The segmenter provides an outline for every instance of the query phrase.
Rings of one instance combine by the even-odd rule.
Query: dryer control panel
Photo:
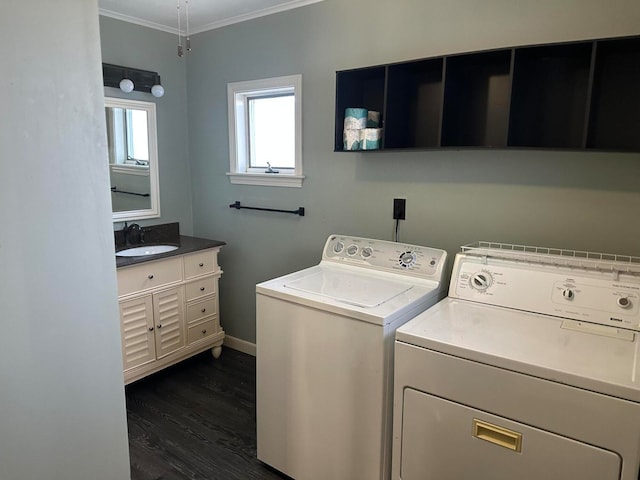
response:
[[[447,255],[446,251],[429,247],[365,238],[340,235],[330,235],[325,243],[322,260],[326,261],[360,266],[380,270],[433,279],[440,282],[446,263]]]
[[[546,256],[544,261],[536,262],[529,254],[526,261],[489,255],[485,256],[467,255],[463,253],[456,255],[449,292],[450,297],[570,319],[640,331],[640,276],[622,268],[618,271],[610,269],[582,268],[576,265],[551,264]]]

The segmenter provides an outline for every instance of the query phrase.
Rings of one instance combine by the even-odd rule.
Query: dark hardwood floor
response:
[[[288,478],[258,461],[256,457],[255,406],[255,357],[225,347],[220,358],[215,361],[208,351],[148,377],[126,387],[131,473],[131,480],[216,479],[224,480],[245,479],[284,479]]]

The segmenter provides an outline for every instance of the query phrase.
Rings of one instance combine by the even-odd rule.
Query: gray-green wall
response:
[[[0,86],[0,334],[0,476],[1,480],[123,480],[129,478],[128,445],[114,255],[108,182],[106,135],[101,79],[97,0],[37,1],[3,1],[0,19],[0,52],[3,64]]]
[[[179,222],[182,233],[193,234],[189,157],[186,78],[186,63],[176,56],[177,37],[168,33],[113,19],[108,17],[100,16],[100,31],[102,55],[102,62],[158,72],[165,90],[165,95],[158,99],[147,93],[134,91],[130,94],[124,94],[117,88],[104,87],[104,94],[108,96],[156,102],[160,198],[161,217],[137,222],[142,225],[175,222]],[[119,229],[122,224],[116,223],[113,228]]]
[[[317,263],[325,237],[334,232],[387,239],[393,238],[392,197],[407,197],[407,219],[400,227],[401,241],[440,247],[454,254],[460,245],[478,239],[640,255],[640,154],[582,153],[538,151],[445,151],[359,154],[333,153],[335,70],[462,52],[518,45],[640,34],[640,3],[626,0],[543,0],[532,2],[505,0],[405,0],[390,2],[364,0],[328,0],[302,8],[195,35],[192,53],[187,60],[189,142],[195,234],[229,242],[219,257],[225,273],[220,283],[221,317],[226,333],[252,342],[255,338],[255,283]],[[229,169],[226,84],[231,82],[299,73],[303,74],[303,156],[305,180],[302,189],[231,185],[225,174]],[[304,205],[306,217],[229,209],[229,204],[237,200],[248,205],[293,209]]]
[[[317,4],[194,35],[192,53],[181,60],[175,54],[176,36],[108,18],[100,18],[103,61],[160,72],[167,94],[157,101],[158,109],[161,205],[162,217],[144,223],[180,221],[182,231],[228,242],[219,257],[224,271],[220,286],[221,318],[227,334],[252,342],[255,338],[255,283],[317,263],[325,237],[334,232],[387,239],[393,237],[392,198],[407,197],[407,220],[400,226],[401,241],[440,247],[454,254],[461,245],[478,239],[640,255],[640,222],[636,221],[640,200],[640,154],[533,151],[457,151],[346,153],[333,153],[335,70],[339,70],[461,52],[521,45],[640,34],[640,3],[626,0],[543,0],[536,2],[505,0],[403,0],[399,2],[326,0]],[[303,74],[303,159],[306,178],[302,189],[231,185],[227,177],[229,166],[226,83],[298,73]],[[306,217],[233,210],[228,205],[237,200],[245,204],[290,209],[305,206]],[[130,98],[153,99],[150,95],[137,93]],[[105,89],[107,94],[122,96],[117,89]]]

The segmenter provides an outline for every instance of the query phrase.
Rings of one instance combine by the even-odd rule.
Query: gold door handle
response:
[[[487,441],[494,444],[520,453],[522,449],[522,434],[478,419],[473,419],[473,429],[472,436],[479,439]]]

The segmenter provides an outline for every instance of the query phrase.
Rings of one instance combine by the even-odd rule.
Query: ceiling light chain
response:
[[[189,0],[185,0],[186,25],[186,47],[187,53],[190,53],[192,49],[191,48],[190,32],[189,25]]]
[[[177,5],[177,13],[178,39],[177,54],[179,57],[183,57],[184,53],[182,44],[181,31],[181,25],[180,4],[180,0],[178,0]]]
[[[181,0],[177,0],[177,20],[178,40],[177,53],[179,57],[183,57],[185,52],[182,42],[181,17],[181,8],[180,6]],[[189,16],[189,0],[185,0],[185,7],[186,29],[186,39],[185,43],[186,49],[186,53],[192,52],[190,35]]]

